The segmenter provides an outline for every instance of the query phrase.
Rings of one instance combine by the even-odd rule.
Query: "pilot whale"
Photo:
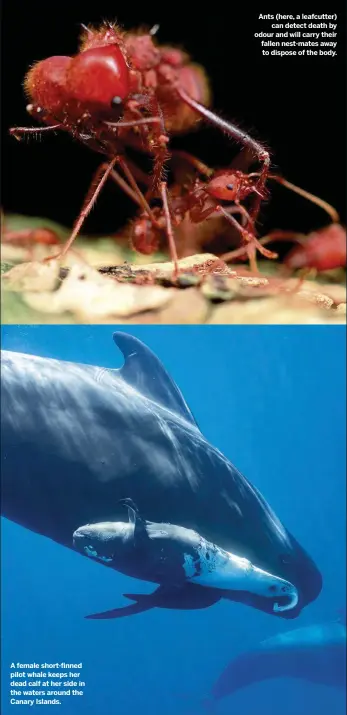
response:
[[[121,572],[146,581],[153,581],[160,584],[159,591],[161,598],[165,592],[183,588],[188,584],[193,584],[223,591],[234,590],[245,591],[273,599],[277,596],[287,596],[291,600],[282,606],[276,600],[273,604],[273,611],[279,611],[294,608],[298,601],[298,592],[294,586],[282,579],[254,566],[246,559],[226,551],[218,546],[209,542],[191,529],[171,524],[149,522],[143,519],[132,499],[120,500],[128,509],[129,521],[86,525],[77,529],[73,535],[74,548],[94,559],[108,563]],[[124,609],[116,609],[95,615],[88,618],[113,618],[121,616]]]
[[[73,550],[72,534],[80,527],[89,523],[114,522],[123,517],[119,500],[131,497],[146,520],[175,524],[194,530],[208,541],[227,551],[241,555],[257,567],[293,584],[299,593],[296,608],[274,612],[270,598],[240,590],[228,591],[226,597],[283,618],[295,618],[321,591],[322,577],[315,563],[281,522],[262,495],[219,450],[212,446],[202,434],[180,391],[154,353],[140,341],[128,334],[117,332],[113,338],[125,357],[124,365],[118,369],[109,369],[2,350],[1,391],[1,430],[2,516]],[[220,600],[216,590],[203,588],[195,584],[189,584],[178,593],[166,594],[159,605],[171,608],[194,608],[205,607]],[[148,596],[129,607],[135,612],[147,608]],[[285,604],[289,600],[284,596],[280,603]]]
[[[213,686],[211,696],[205,704],[211,708],[212,704],[258,681],[280,678],[288,678],[299,679],[334,687],[346,690],[346,623],[341,621],[332,621],[307,626],[302,628],[280,633],[263,641],[252,650],[241,654],[232,660]]]

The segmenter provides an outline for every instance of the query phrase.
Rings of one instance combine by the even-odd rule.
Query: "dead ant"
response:
[[[312,232],[306,236],[288,231],[274,231],[262,240],[262,244],[277,241],[283,241],[294,242],[298,244],[287,255],[284,261],[284,265],[292,270],[305,269],[312,269],[317,272],[322,272],[346,267],[346,230],[340,223],[333,223],[323,228]]]
[[[273,231],[269,235],[259,239],[260,244],[263,246],[272,242],[292,242],[298,245],[291,249],[284,260],[284,266],[288,269],[292,270],[305,269],[316,272],[322,272],[346,267],[346,247],[347,241],[346,234],[346,230],[340,223],[333,223],[321,229],[314,231],[307,235],[299,234],[292,231]],[[243,247],[227,253],[220,257],[226,262],[241,258],[246,256],[246,247]]]
[[[202,119],[214,126],[252,152],[255,161],[262,165],[252,189],[254,200],[247,214],[248,226],[254,227],[259,211],[270,166],[269,152],[259,143],[239,128],[221,118],[207,106],[210,100],[209,84],[202,68],[192,63],[187,55],[180,50],[158,45],[154,38],[157,27],[149,31],[124,32],[116,25],[105,23],[98,28],[83,28],[79,51],[74,57],[54,56],[34,64],[27,74],[24,83],[30,102],[26,111],[47,126],[35,128],[16,127],[10,131],[16,138],[38,132],[61,130],[66,131],[93,150],[107,157],[107,162],[102,164],[93,182],[71,234],[58,256],[63,257],[74,241],[109,176],[140,205],[154,228],[161,228],[147,200],[159,192],[163,205],[170,252],[177,274],[177,254],[168,202],[167,182],[163,180],[163,168],[170,155],[168,149],[170,135],[189,131]],[[128,145],[152,155],[154,162],[152,186],[146,198],[141,192],[135,178],[137,169],[124,155],[124,149]],[[246,178],[242,178],[233,176],[239,183],[240,194],[250,193]],[[126,179],[115,171],[117,164]]]

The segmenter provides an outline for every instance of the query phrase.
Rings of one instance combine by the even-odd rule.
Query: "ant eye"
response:
[[[232,184],[228,184],[226,187],[227,189],[231,191],[234,190],[234,185]]]
[[[122,100],[121,97],[117,96],[115,96],[111,101],[111,107],[113,108],[117,108],[122,104]]]

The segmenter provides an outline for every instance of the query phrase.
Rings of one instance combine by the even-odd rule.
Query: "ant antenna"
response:
[[[160,28],[160,26],[159,24],[155,24],[151,29],[149,32],[149,33],[151,36],[155,36]]]

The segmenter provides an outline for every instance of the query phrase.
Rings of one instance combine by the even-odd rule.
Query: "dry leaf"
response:
[[[36,292],[49,291],[53,291],[59,283],[59,271],[60,269],[58,261],[52,261],[48,263],[34,262],[23,263],[12,268],[7,272],[2,275],[3,286],[12,291],[20,292],[29,291]]]
[[[218,258],[212,254],[199,254],[178,260],[178,269],[180,273],[187,273],[192,272],[200,275],[206,272],[216,272],[225,275],[235,275],[235,272],[230,270],[226,264]],[[160,279],[172,279],[174,271],[174,267],[172,262],[163,262],[159,263],[153,263],[138,265],[131,264],[130,268],[134,275],[139,271],[146,271],[151,274]]]
[[[183,291],[176,291],[172,301],[163,309],[158,312],[156,322],[158,324],[200,324],[205,322],[209,311],[209,306],[207,302],[204,298],[199,289],[195,288],[189,288]]]
[[[329,312],[319,307],[315,304],[297,296],[283,296],[268,297],[261,301],[235,301],[222,304],[215,309],[209,321],[212,324],[335,324],[344,322],[341,315],[337,315],[337,310],[329,310]]]
[[[166,304],[172,299],[174,291],[157,286],[138,286],[130,284],[122,284],[110,278],[106,278],[93,269],[87,267],[83,269],[79,266],[73,266],[59,289],[53,293],[42,293],[38,295],[31,293],[24,293],[23,298],[28,305],[36,310],[48,313],[59,313],[70,311],[80,318],[88,321],[109,316],[127,317],[148,310],[156,310]]]

